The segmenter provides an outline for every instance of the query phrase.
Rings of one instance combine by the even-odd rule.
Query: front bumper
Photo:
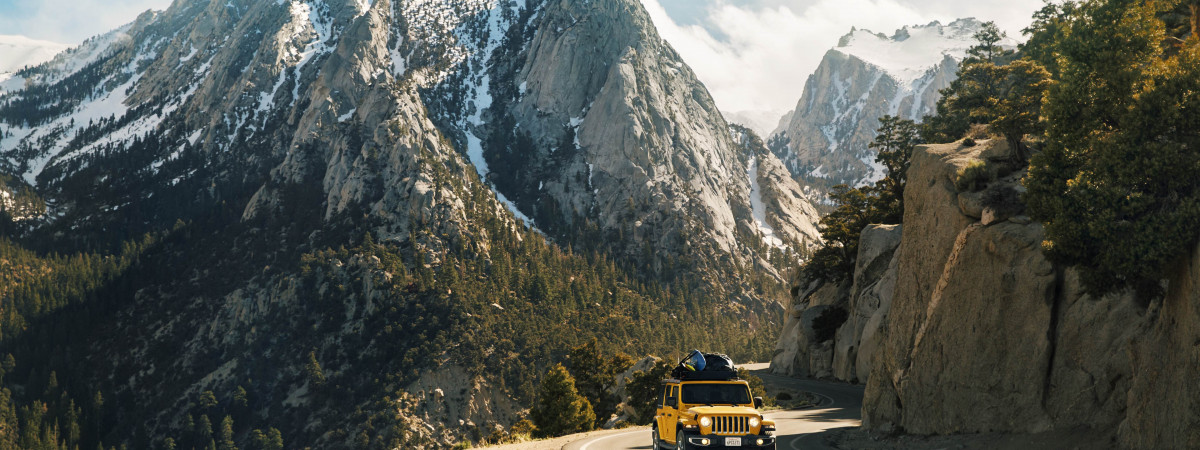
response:
[[[756,449],[775,448],[776,437],[771,435],[745,435],[737,436],[715,435],[690,435],[686,438],[690,445],[698,448],[709,449]],[[726,445],[727,438],[740,438],[740,445]]]

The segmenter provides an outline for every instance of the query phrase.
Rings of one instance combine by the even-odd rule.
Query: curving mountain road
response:
[[[838,428],[854,428],[861,425],[861,406],[863,395],[863,386],[811,380],[774,375],[765,372],[766,364],[744,365],[753,371],[770,387],[787,390],[812,392],[819,397],[819,404],[812,408],[769,412],[765,416],[777,422],[778,450],[819,449],[834,448],[826,444],[823,436],[825,431]],[[643,427],[633,430],[603,435],[565,445],[563,450],[650,450],[651,431]]]

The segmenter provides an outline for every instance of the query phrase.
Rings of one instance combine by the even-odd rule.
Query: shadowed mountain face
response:
[[[702,346],[744,357],[765,358],[777,323],[785,273],[817,238],[814,211],[784,167],[752,132],[725,124],[704,87],[657,34],[639,3],[629,0],[549,1],[182,0],[18,74],[28,87],[0,94],[0,190],[11,245],[59,253],[94,252],[123,261],[74,294],[43,295],[20,290],[12,330],[0,343],[16,355],[17,374],[4,379],[9,385],[44,385],[52,372],[66,387],[62,402],[96,403],[74,444],[156,446],[170,438],[185,446],[207,444],[203,421],[219,435],[227,415],[237,442],[250,442],[253,429],[280,429],[289,446],[430,448],[483,437],[518,420],[543,369],[579,340],[596,335],[610,346],[635,353],[677,351],[679,346]],[[89,274],[69,261],[21,257],[61,272]],[[36,393],[21,391],[12,406],[39,400]]]

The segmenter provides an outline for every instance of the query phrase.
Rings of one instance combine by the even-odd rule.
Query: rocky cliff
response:
[[[794,300],[789,306],[789,314],[785,319],[784,329],[771,362],[771,370],[775,373],[804,377],[831,378],[852,382],[861,383],[868,379],[874,356],[881,344],[881,331],[891,305],[898,269],[895,251],[900,242],[902,226],[898,225],[873,225],[863,230],[853,279],[840,282],[811,281],[796,287]]]
[[[993,139],[968,148],[960,143],[916,148],[908,175],[903,228],[897,242],[881,238],[889,226],[866,229],[852,288],[824,286],[814,292],[799,292],[796,328],[807,331],[805,319],[823,305],[845,305],[849,316],[829,342],[814,345],[808,331],[785,336],[772,367],[776,371],[865,382],[864,426],[876,431],[924,434],[972,433],[992,431],[1026,433],[1081,427],[1104,432],[1115,431],[1115,445],[1134,448],[1189,448],[1198,444],[1195,381],[1189,375],[1199,367],[1195,322],[1198,250],[1170,275],[1167,297],[1140,306],[1130,293],[1094,297],[1084,292],[1073,268],[1054,265],[1042,255],[1042,226],[1021,215],[1019,173],[1005,167],[1008,145]],[[975,190],[961,191],[954,186],[959,170],[973,161],[988,163],[996,179]],[[861,302],[864,284],[884,288],[879,302]],[[895,248],[890,258],[882,249]]]
[[[857,29],[842,37],[837,47],[828,51],[815,72],[807,79],[802,97],[771,135],[770,147],[798,179],[817,186],[830,186],[842,183],[857,185],[875,181],[883,177],[883,168],[874,162],[875,152],[866,147],[875,136],[879,116],[890,115],[919,121],[925,116],[933,113],[941,90],[956,78],[959,63],[974,42],[973,35],[983,24],[979,21],[968,17],[944,25],[936,21],[924,26],[904,27],[890,36]]]

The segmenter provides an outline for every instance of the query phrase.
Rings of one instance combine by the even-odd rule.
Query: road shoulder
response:
[[[572,444],[580,443],[594,439],[611,435],[616,435],[628,432],[633,432],[649,430],[649,427],[642,426],[607,430],[600,430],[584,433],[575,434],[554,438],[510,444],[481,447],[482,449],[495,450],[558,450],[566,448]],[[595,446],[595,450],[600,450]]]

